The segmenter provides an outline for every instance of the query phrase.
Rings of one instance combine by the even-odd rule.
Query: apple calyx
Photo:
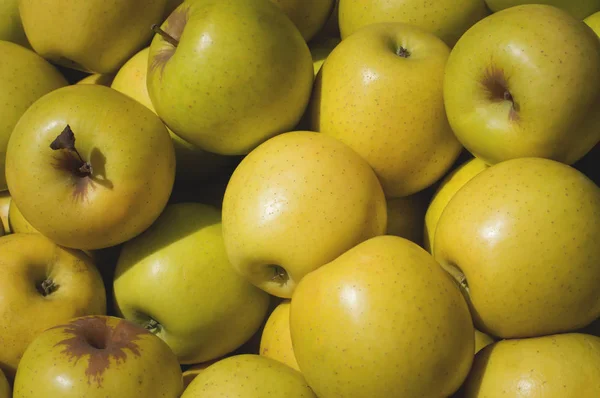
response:
[[[401,57],[404,58],[408,58],[411,56],[411,52],[409,50],[402,46],[399,46],[396,51],[396,54]]]
[[[271,279],[273,281],[279,282],[281,285],[285,285],[289,279],[289,275],[288,274],[284,268],[278,265],[273,265],[269,266],[272,268],[274,274],[273,275]]]
[[[79,177],[89,177],[92,175],[93,171],[91,164],[83,159],[75,147],[75,136],[70,126],[68,123],[63,130],[50,145],[51,150],[65,150],[76,156],[75,162],[68,162],[72,172]]]
[[[58,290],[59,286],[59,285],[55,283],[52,279],[48,278],[47,278],[39,284],[35,286],[41,295],[45,297],[53,293]]]
[[[177,47],[179,43],[179,41],[170,35],[158,26],[158,24],[153,24],[151,28],[151,29],[155,34],[159,34],[166,41],[175,47]]]

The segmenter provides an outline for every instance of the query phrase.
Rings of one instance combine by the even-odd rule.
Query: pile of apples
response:
[[[0,6],[0,380],[0,398],[217,398],[447,398],[503,397],[600,398],[600,0],[118,0],[3,0]]]

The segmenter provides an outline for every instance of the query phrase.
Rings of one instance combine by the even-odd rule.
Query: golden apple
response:
[[[588,16],[583,20],[599,37],[600,35],[600,11],[598,11]]]
[[[15,379],[13,398],[103,398],[108,397],[131,398],[179,398],[183,390],[182,373],[176,357],[163,341],[146,330],[124,319],[108,316],[85,316],[72,319],[62,324],[57,324],[38,335],[26,349]]]
[[[429,205],[426,211],[425,218],[424,245],[425,249],[432,253],[435,233],[439,219],[443,211],[449,202],[459,189],[475,176],[488,167],[486,163],[477,158],[472,158],[459,166],[445,177],[437,188]]]
[[[319,398],[410,397],[448,397],[458,389],[468,374],[474,355],[474,330],[468,306],[458,286],[424,249],[406,239],[394,236],[379,236],[360,243],[331,262],[308,274],[299,283],[292,297],[290,312],[290,329],[295,356],[302,373]]]
[[[180,398],[236,397],[251,398],[318,398],[304,380],[301,373],[275,360],[258,355],[244,354],[225,358],[209,366],[193,379]]]
[[[302,277],[364,240],[385,233],[387,217],[384,193],[372,169],[356,152],[341,142],[327,135],[306,131],[292,131],[272,138],[259,146],[242,160],[229,180],[223,200],[223,235],[228,256],[234,268],[257,286],[271,294],[284,298],[290,298],[295,287]]]
[[[189,385],[193,379],[201,373],[209,366],[223,358],[219,358],[212,360],[197,364],[192,365],[188,367],[183,372],[183,389],[185,390]]]
[[[466,149],[489,164],[520,157],[543,157],[571,164],[585,155],[600,139],[600,40],[586,24],[558,8],[540,4],[526,4],[505,9],[485,18],[467,31],[452,50],[446,68],[444,84],[444,97],[447,115],[454,132]]]
[[[476,329],[475,330],[475,353],[479,352],[481,350],[487,346],[495,342],[494,338]]]
[[[576,333],[569,333],[540,337],[499,341],[486,347],[476,355],[472,369],[464,386],[464,398],[537,397],[551,398],[580,397],[600,397],[600,337]]]
[[[438,0],[429,2],[420,0],[370,0],[366,2],[362,0],[339,0],[339,26],[342,39],[344,39],[363,27],[372,24],[384,22],[398,22],[407,23],[424,29],[434,34],[446,42],[449,46],[453,46],[461,35],[475,23],[489,14],[484,0]]]
[[[9,204],[8,215],[8,219],[9,229],[14,233],[39,233],[39,231],[32,226],[24,217],[21,212],[18,208],[14,201],[10,200]]]
[[[2,370],[0,368],[0,398],[11,398],[12,396],[12,389],[6,376]]]
[[[560,162],[542,158],[521,158],[502,162],[488,168],[471,179],[453,196],[440,217],[435,235],[434,253],[436,260],[464,286],[471,303],[471,310],[477,329],[494,336],[505,338],[523,338],[571,331],[582,327],[600,316],[600,266],[600,246],[597,239],[600,234],[600,188],[579,171]]]
[[[9,191],[0,191],[0,220],[4,229],[5,233],[12,233],[9,223],[9,211],[11,199]]]
[[[91,74],[79,80],[76,84],[96,84],[105,86],[110,87],[113,79],[114,79],[114,74],[104,74],[94,73],[96,74]]]
[[[0,238],[0,265],[2,276],[0,280],[0,317],[3,321],[0,330],[0,339],[2,346],[0,353],[0,367],[12,379],[26,348],[36,336],[46,329],[76,316],[106,314],[106,295],[101,276],[90,258],[79,251],[60,247],[40,234],[13,233]]]
[[[299,371],[299,367],[295,358],[291,339],[289,318],[290,308],[290,299],[281,302],[269,316],[262,333],[259,353],[263,356],[277,360]]]
[[[309,43],[309,47],[313,61],[314,75],[316,77],[324,62],[329,55],[333,50],[342,40],[338,37],[326,37]]]
[[[504,9],[526,4],[532,4],[530,3],[550,5],[561,8],[570,14],[575,18],[579,19],[583,19],[593,13],[600,10],[600,0],[534,0],[536,1],[528,0],[485,0],[488,6],[494,13]]]
[[[311,129],[333,137],[347,144],[365,159],[376,172],[387,197],[399,197],[411,195],[428,187],[444,175],[460,154],[462,147],[452,132],[446,116],[443,95],[444,70],[450,50],[446,44],[431,33],[411,25],[400,23],[381,23],[368,26],[344,40],[334,48],[325,61],[317,78],[315,90],[311,99]]]
[[[30,48],[28,41],[23,28],[19,12],[18,3],[19,0],[3,0],[0,4],[0,40],[12,42],[28,48]]]
[[[429,195],[427,191],[422,191],[415,194],[404,197],[396,198],[387,198],[387,217],[388,221],[386,234],[398,236],[405,238],[423,247],[423,240],[425,219],[425,215],[427,208]]]
[[[270,0],[274,3],[277,4],[296,26],[304,38],[307,43],[322,29],[329,18],[335,5],[335,0]]]

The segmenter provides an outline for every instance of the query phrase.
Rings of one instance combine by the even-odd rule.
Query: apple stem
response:
[[[155,34],[159,34],[162,38],[175,47],[177,47],[179,43],[178,40],[177,40],[170,35],[159,27],[158,24],[153,24],[151,28],[151,29]]]
[[[74,133],[68,123],[63,130],[55,139],[50,145],[51,150],[67,150],[75,154],[77,158],[79,164],[74,165],[72,166],[77,167],[76,172],[82,177],[87,177],[91,176],[93,171],[91,163],[84,161],[82,157],[75,147],[75,137]]]
[[[149,319],[144,328],[149,331],[154,332],[157,328],[159,324],[158,323],[155,319]]]
[[[512,102],[514,102],[513,99],[512,95],[507,89],[503,94],[503,96],[504,100]]]
[[[58,289],[59,285],[55,284],[55,282],[51,279],[45,279],[38,287],[38,291],[45,297],[53,293]]]

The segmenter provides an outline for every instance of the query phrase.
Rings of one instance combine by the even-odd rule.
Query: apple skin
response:
[[[363,240],[385,233],[387,217],[384,193],[372,169],[356,152],[341,142],[327,135],[308,131],[292,131],[272,138],[259,146],[243,159],[233,173],[226,189],[223,201],[223,235],[228,256],[234,268],[258,287],[277,297],[290,298],[297,283],[308,273],[328,262]]]
[[[542,157],[572,164],[586,154],[600,139],[600,63],[600,42],[590,28],[561,9],[549,5],[528,4],[499,11],[479,22],[463,35],[453,49],[447,63],[444,84],[444,96],[447,115],[454,132],[463,145],[474,155],[489,164],[520,157]]]
[[[600,36],[600,11],[598,11],[591,15],[590,15],[583,20],[596,34],[596,35]]]
[[[499,163],[484,170],[470,180],[453,196],[440,217],[435,235],[434,258],[466,288],[476,329],[499,338],[524,338],[570,331],[583,327],[600,316],[600,268],[596,266],[600,260],[600,247],[597,241],[600,231],[600,188],[580,172],[568,165],[544,158],[520,158]]]
[[[81,397],[92,398],[118,397],[123,398],[145,397],[150,398],[179,398],[183,390],[182,373],[176,357],[163,341],[146,330],[124,319],[108,316],[87,316],[74,318],[63,324],[56,325],[44,331],[28,346],[16,375],[14,387],[14,398],[77,398]]]
[[[13,200],[10,200],[9,208],[8,213],[8,217],[9,229],[14,233],[41,233],[30,224],[24,217]]]
[[[30,46],[24,31],[19,13],[18,4],[19,0],[3,0],[0,6],[0,40],[12,42],[20,45],[24,47],[30,48]]]
[[[10,227],[9,220],[9,211],[11,200],[10,193],[7,191],[0,191],[0,220],[4,230],[7,234],[12,232]]]
[[[3,348],[0,354],[0,368],[12,379],[26,348],[37,335],[47,328],[77,316],[106,314],[106,294],[102,279],[92,260],[80,251],[62,248],[40,234],[13,233],[0,238],[0,252],[2,275],[0,282],[0,315],[3,322],[0,328],[0,338]],[[42,282],[47,280],[57,286],[56,290],[49,289],[44,292]]]
[[[388,198],[408,196],[426,188],[443,176],[460,154],[462,147],[451,130],[444,106],[443,91],[444,69],[451,50],[443,41],[425,30],[404,23],[380,23],[367,26],[344,40],[334,48],[321,68],[311,100],[311,129],[334,137],[347,144],[368,161],[378,176]]]
[[[452,47],[463,33],[476,22],[487,16],[489,12],[483,0],[439,0],[432,2],[424,2],[420,0],[371,0],[367,2],[360,0],[339,0],[339,26],[342,40],[346,38],[361,28],[370,24],[386,22],[398,22],[410,24],[424,29],[434,34]]]
[[[220,211],[214,207],[197,203],[180,203],[167,206],[155,223],[142,234],[124,244],[119,257],[114,280],[114,296],[119,315],[149,329],[151,320],[159,323],[150,329],[170,346],[181,364],[195,364],[221,357],[245,343],[263,323],[269,304],[269,295],[250,283],[233,269],[227,257],[223,241]]]
[[[534,4],[541,4],[554,6],[563,9],[577,19],[581,20],[593,13],[600,10],[600,0],[535,0]],[[532,0],[485,0],[491,11],[496,12],[500,11],[504,9],[521,5],[532,4]]]
[[[196,376],[186,389],[180,398],[229,397],[260,398],[318,398],[298,371],[275,360],[254,354],[243,354],[225,358],[209,366]]]
[[[301,33],[306,42],[309,42],[324,26],[331,14],[335,5],[335,0],[270,0],[274,3],[277,4],[292,21]]]
[[[319,398],[341,397],[348,398],[381,397],[447,397],[456,391],[468,374],[474,355],[474,330],[468,307],[457,285],[423,248],[408,240],[394,236],[378,236],[357,245],[332,261],[307,275],[300,281],[291,300],[290,319],[291,336],[295,355],[302,373]]]
[[[433,254],[435,233],[439,219],[444,209],[459,189],[475,176],[489,167],[486,163],[477,158],[473,158],[460,165],[445,176],[441,183],[437,188],[427,208],[425,216],[424,243],[424,248]]]
[[[475,330],[475,354],[487,346],[495,342],[494,338],[476,329]]]
[[[486,347],[476,355],[471,372],[463,387],[464,391],[464,398],[475,398],[480,397],[493,398],[522,396],[552,398],[577,397],[593,397],[600,396],[600,337],[577,333],[567,333],[530,338],[500,341]]]
[[[10,136],[19,119],[32,103],[49,92],[68,85],[68,83],[59,71],[36,53],[19,45],[5,41],[0,41],[0,51],[3,55],[3,60],[0,64],[0,190],[7,190],[5,175],[5,164],[6,150]]]
[[[224,155],[245,155],[262,142],[271,137],[290,130],[298,123],[308,103],[314,78],[311,54],[299,31],[278,6],[268,0],[206,0],[193,2],[183,2],[160,27],[179,42],[176,48],[160,35],[155,35],[150,47],[147,83],[149,95],[158,115],[175,134],[207,151]]]
[[[115,90],[99,85],[72,85],[47,94],[30,107],[19,121],[12,134],[8,146],[6,164],[6,176],[12,199],[33,227],[57,243],[67,247],[90,250],[114,246],[133,238],[152,224],[166,205],[174,183],[175,167],[175,155],[171,139],[164,125],[156,115],[138,102]],[[49,146],[68,124],[72,129],[76,140],[76,148],[84,160],[91,162],[92,176],[81,176],[74,172],[73,161],[77,162],[76,156],[65,150],[54,151]]]
[[[294,355],[291,337],[289,316],[290,312],[290,299],[282,301],[269,316],[266,323],[261,336],[259,351],[260,355],[279,361],[299,371],[300,369]]]
[[[91,73],[113,73],[130,57],[150,40],[152,33],[150,27],[161,22],[167,0],[88,0],[84,2],[73,0],[19,0],[19,9],[24,29],[32,47],[38,54],[54,63]]]

